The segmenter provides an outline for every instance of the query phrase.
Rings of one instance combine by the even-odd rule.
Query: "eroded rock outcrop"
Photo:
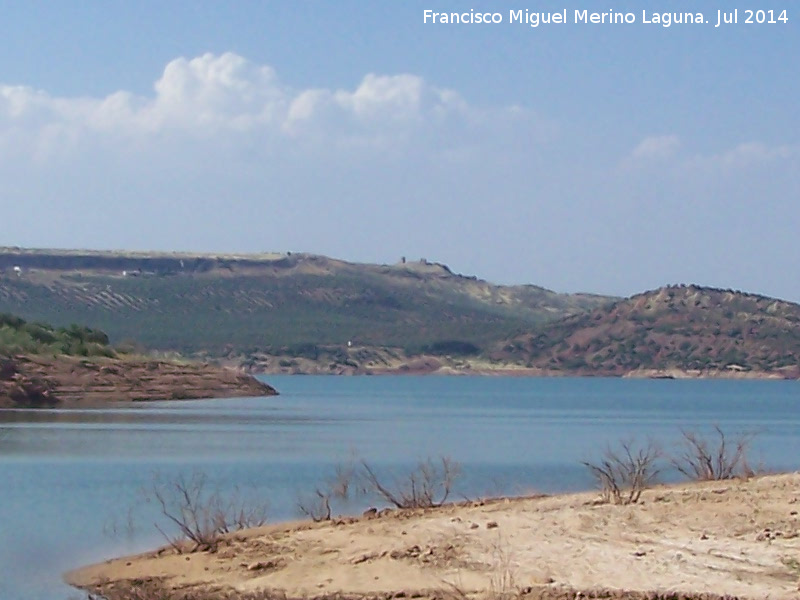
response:
[[[89,406],[123,402],[276,395],[274,388],[239,370],[206,364],[139,358],[112,358],[98,357],[89,359],[65,356],[19,356],[0,358],[0,408],[17,408]]]

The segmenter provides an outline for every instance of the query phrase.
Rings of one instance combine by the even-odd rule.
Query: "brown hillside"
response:
[[[758,295],[691,285],[666,287],[634,296],[606,308],[599,308],[587,314],[571,317],[544,327],[540,331],[516,337],[496,347],[490,357],[495,360],[516,361],[532,367],[578,374],[607,375],[641,375],[662,376],[683,373],[699,375],[765,376],[796,378],[800,375],[800,305]]]

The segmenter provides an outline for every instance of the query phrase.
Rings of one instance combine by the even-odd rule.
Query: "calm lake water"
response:
[[[757,430],[750,461],[775,470],[795,470],[800,464],[800,385],[796,382],[493,378],[485,377],[275,377],[264,378],[282,392],[278,397],[148,404],[121,409],[82,411],[0,411],[0,600],[64,600],[84,597],[60,582],[63,571],[118,554],[140,551],[164,542],[152,524],[160,519],[155,506],[144,501],[144,491],[152,489],[154,477],[168,478],[202,471],[212,487],[269,499],[270,520],[295,519],[297,495],[310,491],[339,464],[359,455],[381,469],[401,471],[430,456],[448,455],[462,464],[464,475],[458,490],[466,496],[533,491],[556,492],[591,488],[592,482],[580,462],[597,456],[606,445],[625,437],[654,438],[667,447],[677,441],[681,429],[705,430],[716,423],[728,433]],[[350,505],[345,510],[360,510],[362,505]]]

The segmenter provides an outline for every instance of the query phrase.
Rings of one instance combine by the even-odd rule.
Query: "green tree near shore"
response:
[[[65,327],[55,328],[48,324],[37,322],[28,322],[16,316],[0,312],[0,355],[11,356],[18,354],[88,356],[96,356],[114,357],[118,354],[109,344],[109,338],[104,332],[75,324]]]

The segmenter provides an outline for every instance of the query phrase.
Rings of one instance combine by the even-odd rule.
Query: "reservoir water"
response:
[[[273,377],[264,378],[282,393],[277,397],[152,403],[105,410],[75,411],[0,411],[0,600],[64,600],[85,597],[61,582],[61,574],[68,569],[115,555],[144,550],[165,543],[153,523],[164,523],[153,501],[146,501],[155,477],[167,479],[204,472],[209,486],[223,493],[236,489],[243,495],[268,500],[270,521],[298,518],[297,497],[312,490],[339,464],[360,457],[387,473],[404,471],[426,457],[449,456],[463,465],[458,491],[461,496],[569,491],[592,488],[592,480],[580,461],[596,458],[606,446],[623,438],[654,439],[668,450],[679,440],[681,429],[705,432],[715,424],[728,433],[755,432],[750,463],[778,472],[800,468],[800,386],[797,382],[700,380],[540,379],[492,377]],[[371,501],[363,499],[342,509],[358,511]]]

